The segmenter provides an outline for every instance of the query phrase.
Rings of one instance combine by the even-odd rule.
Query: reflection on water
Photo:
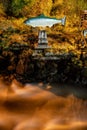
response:
[[[63,85],[62,87],[58,85],[57,86],[49,85],[44,85],[43,83],[35,84],[27,84],[24,86],[20,85],[16,80],[14,80],[11,85],[8,86],[1,82],[0,83],[0,130],[87,130],[87,100],[83,100],[76,97],[71,93],[69,95],[70,90],[67,90],[68,95],[64,97],[63,93],[66,95],[64,92]],[[78,90],[78,93],[82,92]]]

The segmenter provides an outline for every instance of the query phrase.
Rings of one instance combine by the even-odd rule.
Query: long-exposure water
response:
[[[87,102],[86,98],[87,98],[86,94],[86,90],[87,89],[74,86],[75,87],[64,85],[60,85],[52,84],[52,85],[40,83],[34,84],[25,84],[24,86],[19,83],[15,80],[14,80],[11,85],[6,85],[5,83],[1,82],[0,83],[0,130],[87,130]]]

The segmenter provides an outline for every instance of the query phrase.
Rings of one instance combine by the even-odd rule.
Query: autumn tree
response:
[[[44,13],[42,14],[49,15],[52,7],[52,0],[33,0],[31,1],[27,0],[27,4],[23,7],[22,14],[25,16],[29,17],[38,15]]]

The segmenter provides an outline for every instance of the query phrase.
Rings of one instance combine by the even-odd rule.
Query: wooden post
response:
[[[86,38],[84,31],[85,32],[87,29],[87,10],[83,10],[82,12],[81,10],[81,26],[80,24],[81,30],[82,42],[84,42],[85,45],[86,43],[85,37]]]
[[[85,11],[81,11],[81,26],[83,29],[87,29],[87,10],[83,10]]]
[[[38,36],[38,45],[48,45],[47,35],[45,30],[40,30]]]

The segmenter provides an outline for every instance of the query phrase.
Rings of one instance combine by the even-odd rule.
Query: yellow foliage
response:
[[[20,18],[18,19],[13,19],[12,22],[14,27],[19,29],[22,30],[24,29],[25,25],[23,23],[25,19],[26,18]]]
[[[36,16],[43,13],[43,14],[48,15],[49,15],[52,7],[52,0],[41,0],[43,1],[39,0],[36,0],[36,1],[31,4],[32,5],[29,4],[25,5],[23,9],[22,8],[22,13],[24,16],[31,17]]]
[[[0,16],[5,16],[5,12],[3,11],[5,11],[2,3],[0,3]]]
[[[42,0],[40,5],[42,10],[42,13],[46,14],[44,15],[49,15],[52,7],[52,0]]]
[[[13,42],[22,42],[23,38],[24,37],[18,34],[14,34],[10,36],[10,40]]]
[[[57,4],[62,4],[63,2],[63,0],[54,0],[54,3]]]

